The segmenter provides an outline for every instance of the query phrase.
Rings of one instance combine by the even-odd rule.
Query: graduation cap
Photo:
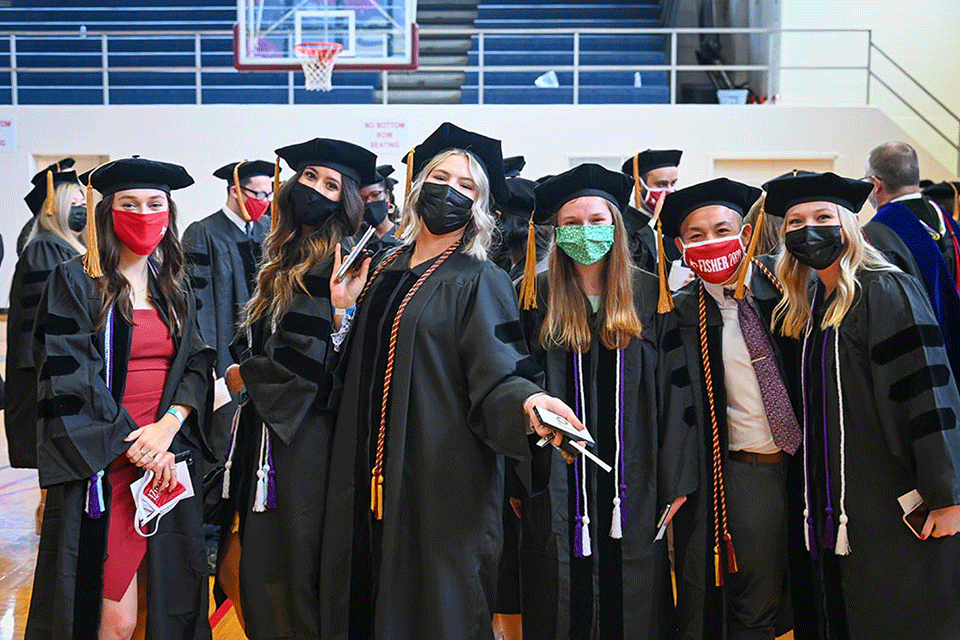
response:
[[[94,213],[93,192],[95,188],[104,196],[111,195],[119,191],[131,189],[156,189],[166,193],[192,185],[194,180],[182,166],[133,156],[135,157],[109,161],[81,175],[79,179],[87,188],[87,250],[83,257],[84,267],[89,277],[98,278],[103,275],[100,263],[96,225],[93,219]]]
[[[388,189],[392,190],[393,188],[399,182],[394,178],[390,177],[395,171],[394,167],[389,164],[385,164],[376,166],[376,172],[381,178],[380,182],[382,182],[386,185]]]
[[[621,212],[628,204],[633,181],[629,177],[596,164],[586,163],[555,176],[536,186],[535,190],[536,202],[535,210],[530,218],[530,228],[524,274],[520,294],[521,305],[524,310],[536,308],[536,251],[533,224],[544,224],[554,216],[566,203],[581,197],[600,197],[616,206]]]
[[[678,167],[683,152],[679,150],[656,150],[648,149],[635,155],[625,161],[620,170],[625,174],[633,178],[635,182],[634,186],[635,206],[639,209],[641,205],[640,188],[641,176],[656,169],[667,167]]]
[[[658,305],[658,313],[665,313],[673,309],[672,298],[668,289],[665,271],[664,236],[675,238],[681,235],[680,229],[684,220],[695,211],[704,207],[720,205],[736,211],[742,217],[760,197],[762,192],[757,188],[722,177],[687,187],[669,194],[659,200],[657,205],[661,210],[657,219],[657,227],[660,279],[660,297]],[[754,233],[743,261],[738,279],[737,298],[743,298],[743,281],[746,271],[746,266],[752,259],[759,234]],[[763,214],[762,207],[757,220],[757,227],[762,226]]]
[[[305,142],[276,149],[276,155],[285,160],[292,169],[298,172],[308,166],[320,166],[335,170],[355,181],[360,185],[374,184],[378,182],[376,168],[376,155],[360,146],[344,141],[322,138],[315,138]]]
[[[507,181],[508,189],[510,193],[510,197],[507,201],[500,204],[500,210],[502,214],[521,217],[525,220],[529,219],[534,212],[536,202],[535,191],[537,182],[518,177]]]
[[[952,217],[956,220],[960,221],[960,197],[958,197],[958,188],[960,188],[960,182],[945,181],[937,184],[934,184],[923,189],[923,195],[928,198],[933,200],[942,201],[952,199],[953,203],[952,210]]]
[[[31,180],[33,187],[29,193],[23,198],[33,215],[38,215],[42,209],[48,214],[53,214],[54,194],[56,187],[66,183],[78,183],[78,176],[72,168],[75,162],[73,158],[68,157],[50,165],[33,176]]]
[[[241,181],[252,177],[265,176],[274,178],[274,192],[276,194],[279,180],[279,161],[274,164],[263,160],[257,160],[251,161],[243,160],[225,165],[213,172],[214,176],[233,184],[239,193],[241,186]],[[246,222],[251,222],[252,218],[247,211],[244,199],[238,198],[241,218]]]
[[[804,203],[818,201],[831,202],[855,213],[859,212],[873,189],[873,185],[863,180],[846,178],[830,172],[820,173],[805,171],[795,171],[780,176],[762,185],[767,193],[764,208],[766,214],[783,218],[791,207]],[[758,218],[758,225],[762,222]]]
[[[526,164],[524,156],[512,156],[503,159],[504,171],[505,178],[517,178]]]
[[[493,201],[499,203],[509,200],[510,196],[504,174],[504,164],[500,141],[486,136],[465,130],[450,123],[444,123],[425,140],[409,152],[403,161],[407,166],[407,194],[413,180],[430,160],[440,153],[449,150],[456,149],[468,152],[479,162],[486,172]]]

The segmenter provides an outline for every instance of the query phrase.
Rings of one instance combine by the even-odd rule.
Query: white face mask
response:
[[[147,471],[144,476],[130,485],[136,508],[134,528],[142,537],[151,537],[159,530],[159,522],[163,515],[170,512],[179,501],[195,496],[187,461],[183,460],[175,464],[177,484],[172,490],[162,491],[150,488],[155,474],[151,469]],[[148,524],[156,520],[153,530],[143,531]]]
[[[640,184],[646,193],[643,203],[651,212],[655,211],[658,200],[666,195],[675,191],[675,187],[653,188],[647,185],[641,177]],[[651,226],[655,225],[655,220],[651,220]]]

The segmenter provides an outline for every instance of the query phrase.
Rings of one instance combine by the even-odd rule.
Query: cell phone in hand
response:
[[[336,274],[335,280],[339,283],[355,264],[359,268],[365,258],[372,254],[370,251],[365,249],[366,245],[371,241],[376,231],[374,227],[370,226],[356,245],[352,249]]]
[[[920,495],[918,491],[914,490],[899,497],[898,500],[904,512],[903,520],[906,525],[914,534],[918,539],[922,539],[922,532],[928,518],[930,511],[928,506]]]
[[[573,455],[581,454],[595,463],[602,469],[608,473],[612,471],[612,467],[595,455],[587,450],[580,442],[584,442],[591,446],[595,445],[595,441],[587,430],[577,430],[566,418],[546,409],[534,406],[533,410],[539,421],[544,425],[562,436],[562,441],[560,448]],[[544,446],[550,442],[551,438],[544,438],[539,445]]]

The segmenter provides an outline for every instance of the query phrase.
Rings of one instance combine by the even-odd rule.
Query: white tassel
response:
[[[266,461],[266,440],[267,436],[266,429],[266,425],[262,426],[260,454],[258,468],[256,474],[257,479],[254,503],[252,510],[255,512],[266,512],[267,485],[269,467]]]
[[[809,513],[809,509],[805,508],[803,511],[803,526],[805,546],[808,553],[811,548],[810,532],[808,523]],[[845,527],[844,530],[845,533]]]
[[[233,458],[236,447],[236,442],[238,426],[240,417],[241,407],[238,406],[232,419],[231,428],[231,440],[230,447],[224,467],[225,469],[222,486],[222,498],[227,500],[230,496],[230,491],[231,471],[233,462]]]
[[[592,555],[590,532],[589,526],[590,522],[589,516],[585,513],[582,520],[583,525],[582,530],[582,541],[583,557],[588,557]]]
[[[848,518],[846,514],[841,514],[839,520],[839,525],[836,539],[835,550],[836,555],[846,556],[850,554],[850,548],[847,528]]]
[[[615,497],[613,501],[614,506],[612,514],[612,520],[610,532],[610,537],[614,539],[622,539],[621,512],[620,503],[621,501],[619,497]]]

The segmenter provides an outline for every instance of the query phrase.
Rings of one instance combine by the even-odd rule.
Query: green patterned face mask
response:
[[[556,243],[569,257],[578,263],[585,265],[591,265],[602,259],[609,251],[614,241],[614,224],[606,225],[576,225],[556,227]]]

